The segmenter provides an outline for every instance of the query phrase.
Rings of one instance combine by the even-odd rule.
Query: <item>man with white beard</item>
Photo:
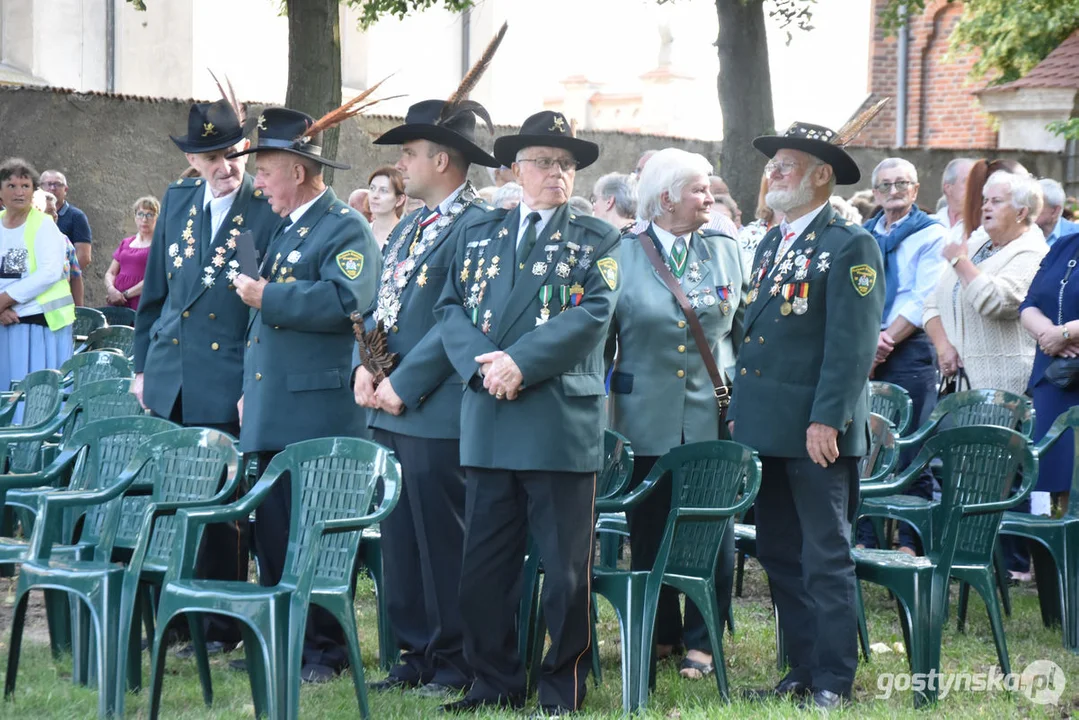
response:
[[[857,460],[866,453],[869,415],[868,374],[875,356],[885,295],[881,254],[873,237],[860,226],[837,216],[828,201],[836,184],[855,184],[861,177],[856,163],[835,140],[840,134],[818,126],[796,123],[782,136],[757,137],[753,145],[772,159],[766,167],[768,182],[767,205],[785,215],[785,221],[762,239],[755,256],[729,415],[733,439],[758,450],[762,464],[762,481],[756,504],[758,558],[769,577],[791,667],[776,687],[751,693],[755,699],[796,696],[807,707],[835,708],[849,702],[857,660],[855,573],[849,545],[858,496]]]

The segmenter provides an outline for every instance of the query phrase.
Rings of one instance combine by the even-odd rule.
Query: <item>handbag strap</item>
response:
[[[646,255],[668,289],[672,293],[685,316],[696,344],[714,388],[714,393],[718,403],[724,408],[729,404],[729,390],[718,367],[697,314],[693,310],[680,284],[671,271],[668,265],[660,256],[655,244],[647,233],[641,233],[637,237]]]

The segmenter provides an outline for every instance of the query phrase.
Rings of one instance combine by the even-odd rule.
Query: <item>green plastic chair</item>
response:
[[[115,378],[134,378],[134,373],[132,364],[128,359],[114,352],[104,351],[86,351],[74,355],[59,368],[63,378],[63,386],[70,390],[76,390],[86,383]]]
[[[753,504],[760,484],[761,466],[755,450],[728,440],[681,445],[660,458],[645,480],[630,493],[608,501],[597,501],[597,509],[611,512],[626,511],[647,496],[660,481],[667,477],[672,484],[672,506],[654,567],[650,572],[601,568],[594,569],[593,591],[611,602],[619,618],[622,652],[622,694],[624,711],[633,712],[647,705],[649,689],[654,683],[655,661],[652,651],[652,637],[660,588],[665,584],[675,587],[698,606],[707,626],[713,650],[717,685],[722,698],[729,699],[722,642],[724,618],[719,616],[714,577],[721,541],[733,516]]]
[[[1062,518],[1053,518],[1025,513],[1004,512],[999,533],[1024,537],[1030,540],[1043,622],[1047,628],[1057,624],[1061,625],[1064,647],[1079,653],[1079,462],[1073,464],[1071,492],[1067,513]],[[1058,417],[1044,437],[1034,447],[1039,455],[1054,444],[1069,430],[1074,435],[1079,429],[1079,407],[1074,407]]]
[[[949,580],[953,575],[974,586],[985,599],[1002,673],[1011,673],[1005,637],[993,586],[994,554],[1002,513],[1027,497],[1037,481],[1037,460],[1026,436],[1001,427],[974,426],[944,430],[927,440],[912,465],[892,481],[882,483],[875,491],[889,494],[923,470],[935,458],[941,459],[944,478],[941,501],[932,509],[936,520],[930,527],[933,534],[926,556],[912,557],[894,550],[852,550],[859,579],[887,587],[897,599],[911,673],[927,674],[939,671],[943,628],[947,615]],[[915,708],[937,700],[935,686],[913,696]],[[1012,493],[1013,480],[1021,468],[1023,484],[1017,493]]]
[[[1030,439],[1034,425],[1034,408],[1030,398],[1005,391],[982,389],[964,391],[947,396],[939,402],[924,425],[908,436],[900,439],[900,449],[910,446],[916,446],[943,427],[995,426],[1014,430]],[[918,536],[924,549],[934,536],[930,527],[933,518],[936,501],[913,496],[895,494],[884,497],[875,495],[871,497],[864,495],[858,515],[874,518],[888,518],[910,524]],[[1006,616],[1011,614],[1010,596],[1007,587],[1007,575],[999,551],[996,563],[998,588]],[[909,475],[907,485],[898,488],[901,494],[916,478]]]
[[[123,471],[108,484],[92,490],[60,490],[42,497],[41,515],[31,542],[30,556],[21,566],[17,589],[5,693],[6,698],[14,693],[28,594],[33,589],[60,590],[83,601],[89,608],[95,632],[100,716],[123,714],[125,669],[138,675],[141,659],[137,634],[130,643],[139,580],[146,571],[163,573],[175,530],[172,514],[179,508],[226,500],[235,487],[238,458],[232,437],[217,431],[196,428],[178,429],[153,436],[140,445]],[[126,565],[112,561],[114,550],[124,546],[122,519],[128,512],[124,492],[149,493],[134,541],[132,559]],[[79,553],[73,558],[65,537],[69,509],[86,512]],[[223,476],[230,478],[227,494],[215,493]],[[128,650],[126,668],[118,659]],[[60,545],[61,553],[53,555],[53,544]]]
[[[16,505],[34,517],[40,517],[46,496],[63,491],[55,487],[64,483],[71,492],[99,490],[114,483],[140,444],[154,434],[178,427],[167,420],[149,417],[136,417],[105,420],[88,424],[66,438],[62,450],[50,466],[36,473],[0,475],[0,501],[5,507]],[[66,547],[52,549],[51,556],[82,560],[92,557],[97,541],[96,535],[97,519],[91,519],[82,506],[66,508],[60,528],[59,541]],[[70,645],[72,635],[81,639],[88,631],[87,616],[79,612],[71,614],[67,599],[59,594],[46,590],[46,609],[54,658]],[[0,565],[16,566],[32,556],[33,544],[32,539],[0,537]],[[73,681],[85,685],[89,669],[84,661],[85,653],[75,652],[73,656]],[[36,521],[33,526],[35,534],[40,524]],[[77,535],[82,520],[82,533]]]
[[[125,306],[103,306],[95,309],[106,318],[108,327],[117,326],[123,326],[134,327],[136,315],[136,311]]]
[[[101,328],[94,331],[88,336],[86,342],[74,352],[79,353],[98,350],[112,350],[128,358],[132,358],[134,353],[134,331],[133,327],[118,325]]]
[[[363,719],[369,716],[360,650],[355,622],[353,573],[362,531],[385,518],[395,506],[400,492],[400,468],[390,451],[374,443],[354,438],[326,438],[295,443],[276,455],[257,484],[237,502],[221,508],[179,511],[179,531],[159,600],[150,682],[150,718],[158,718],[165,658],[164,633],[169,621],[181,612],[190,615],[211,612],[235,617],[241,626],[256,715],[274,718],[298,718],[303,639],[309,604],[314,603],[332,613],[344,630],[358,705]],[[292,505],[288,549],[281,583],[271,588],[243,582],[196,580],[192,574],[203,525],[246,518],[264,500],[273,484],[289,476]],[[206,675],[203,692],[208,703],[213,695]],[[381,501],[371,510],[381,484]]]
[[[597,475],[597,499],[609,499],[625,492],[633,473],[634,455],[630,441],[615,431],[608,429],[605,433],[605,463],[602,471]],[[628,523],[623,513],[600,513],[597,518],[596,530],[600,540],[600,566],[616,568],[623,542],[629,537]]]
[[[894,425],[898,434],[902,436],[909,432],[913,421],[913,404],[909,394],[904,388],[892,383],[881,381],[870,381],[870,411],[884,417]]]
[[[59,371],[48,369],[28,374],[20,383],[17,398],[19,405],[14,412],[16,422],[0,430],[0,469],[10,473],[26,473],[38,470],[41,465],[41,447],[45,439],[55,433],[56,429],[38,439],[23,438],[27,434],[37,434],[50,427],[61,411],[61,376]]]
[[[92,308],[77,306],[75,310],[76,315],[73,327],[73,340],[77,343],[85,342],[90,333],[97,329],[105,327],[109,324],[104,314],[97,310]]]
[[[394,667],[399,656],[399,649],[394,631],[388,615],[386,599],[384,593],[380,527],[366,528],[362,533],[360,548],[361,561],[373,582],[376,596],[377,616],[377,631],[379,643],[379,667],[387,673]]]

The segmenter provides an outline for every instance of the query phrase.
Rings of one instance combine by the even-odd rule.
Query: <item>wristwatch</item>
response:
[[[967,255],[959,255],[954,258],[950,261],[950,265],[954,268],[961,259],[967,259]]]
[[[1067,340],[1071,340],[1071,335],[1065,323],[1061,328],[1062,337]]]

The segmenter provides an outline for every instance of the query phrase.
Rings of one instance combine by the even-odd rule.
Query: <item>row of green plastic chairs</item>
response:
[[[95,330],[111,326],[120,326],[135,327],[136,311],[124,306],[107,306],[95,308],[83,307],[76,307],[76,317],[73,332],[76,342],[84,341],[89,334]]]
[[[127,690],[141,687],[139,618],[149,615],[148,631],[153,637],[150,716],[158,717],[165,655],[163,642],[166,625],[177,616],[216,611],[240,619],[257,714],[274,718],[297,717],[300,667],[305,617],[312,601],[332,612],[345,629],[358,704],[363,718],[368,712],[353,606],[353,570],[362,532],[383,519],[396,504],[400,486],[399,468],[391,452],[369,441],[333,437],[294,444],[276,457],[258,483],[237,502],[222,506],[235,492],[241,469],[235,438],[215,430],[179,427],[163,419],[143,416],[136,400],[131,416],[96,419],[63,434],[58,453],[44,468],[31,472],[10,472],[0,475],[0,502],[5,511],[16,510],[28,537],[0,539],[0,565],[20,565],[5,693],[10,698],[14,690],[29,590],[46,589],[51,632],[70,622],[74,681],[85,683],[96,668],[100,715],[122,714]],[[194,580],[194,564],[203,525],[249,517],[275,483],[289,480],[293,511],[285,573],[277,586]],[[7,447],[47,439],[73,415],[94,416],[85,399],[111,383],[113,394],[133,399],[121,379],[92,383],[74,393],[48,423],[0,429],[0,447]],[[189,622],[205,702],[212,703],[212,689],[200,622]],[[60,398],[59,373],[44,382],[27,377],[22,403],[51,386],[53,398]],[[161,588],[156,612],[148,613],[151,585]],[[62,592],[78,598],[66,622]]]

